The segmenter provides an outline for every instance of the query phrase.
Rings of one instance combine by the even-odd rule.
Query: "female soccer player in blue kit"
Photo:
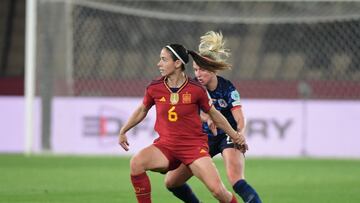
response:
[[[224,162],[228,179],[234,190],[246,203],[261,203],[259,196],[255,190],[245,180],[244,170],[245,168],[245,159],[244,154],[246,150],[247,146],[240,149],[235,149],[234,144],[230,138],[223,130],[216,128],[209,116],[205,113],[201,113],[201,118],[203,122],[203,130],[208,134],[209,140],[209,152],[212,157],[221,152]],[[245,130],[245,121],[241,106],[239,93],[231,82],[218,75],[216,70],[205,70],[194,62],[193,66],[196,78],[202,85],[206,87],[216,109],[223,114],[234,129],[243,135]],[[165,181],[167,188],[177,197],[187,203],[196,203],[200,202],[186,182],[192,175],[190,171],[182,165],[178,169],[168,172]],[[224,62],[229,55],[229,50],[224,48],[223,37],[221,33],[210,31],[201,37],[201,42],[199,46],[200,55],[212,60]]]

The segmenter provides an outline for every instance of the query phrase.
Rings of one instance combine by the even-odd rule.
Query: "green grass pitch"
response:
[[[22,155],[0,154],[0,203],[111,203],[131,203],[136,202],[129,176],[129,158],[125,157],[103,156],[55,156],[35,155],[28,157]],[[256,188],[264,203],[355,203],[360,202],[360,160],[322,159],[302,159],[248,158],[246,165],[247,180]],[[149,172],[152,185],[153,203],[173,203],[180,202],[167,191],[163,184],[163,175],[157,173]],[[204,203],[213,203],[217,202],[196,178],[192,178],[189,182],[195,192]],[[227,182],[221,158],[214,160],[227,187],[231,189]]]

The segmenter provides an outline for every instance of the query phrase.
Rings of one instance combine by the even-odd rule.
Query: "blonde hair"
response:
[[[199,54],[203,56],[219,62],[223,62],[226,63],[226,61],[230,55],[230,50],[225,48],[225,40],[223,40],[223,36],[221,32],[219,32],[209,31],[202,36],[200,37]]]

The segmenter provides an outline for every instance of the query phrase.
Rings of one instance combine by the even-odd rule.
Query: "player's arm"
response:
[[[231,126],[226,119],[220,112],[216,110],[214,106],[212,106],[208,112],[207,112],[212,120],[215,124],[218,127],[225,131],[232,139],[236,144],[241,145],[245,144],[245,137],[242,135],[236,132]]]
[[[242,110],[240,106],[239,107],[233,108],[231,111],[235,121],[236,121],[237,125],[237,130],[239,133],[244,134],[245,132],[245,126],[246,128],[245,122],[245,118]]]
[[[218,135],[217,134],[217,131],[216,126],[212,120],[211,120],[210,116],[206,113],[202,111],[201,110],[200,115],[201,121],[207,123],[208,126],[214,136]]]
[[[239,136],[243,136],[245,140],[245,135],[246,125],[245,118],[243,112],[241,108],[241,106],[235,106],[231,111],[235,121],[236,121],[237,125],[237,132],[241,135]],[[238,149],[243,153],[245,153],[248,149],[248,147],[246,143],[243,145],[238,146]]]
[[[207,122],[208,119],[210,119],[210,116],[202,111],[200,111],[200,117],[202,122]]]
[[[149,110],[149,108],[148,108],[142,103],[133,113],[126,123],[123,125],[119,133],[119,143],[124,150],[128,151],[129,149],[129,144],[127,140],[126,132],[135,126],[143,120],[146,116]]]

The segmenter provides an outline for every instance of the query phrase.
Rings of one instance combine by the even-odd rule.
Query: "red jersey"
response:
[[[166,84],[165,77],[162,77],[153,81],[146,89],[146,93],[143,100],[144,105],[149,108],[155,104],[156,108],[156,118],[155,129],[159,135],[159,141],[170,146],[186,146],[197,145],[201,143],[207,142],[207,136],[203,131],[199,113],[200,109],[205,112],[209,111],[211,107],[211,102],[205,89],[201,85],[201,84],[187,77],[183,85],[175,92],[172,91],[170,87]]]

